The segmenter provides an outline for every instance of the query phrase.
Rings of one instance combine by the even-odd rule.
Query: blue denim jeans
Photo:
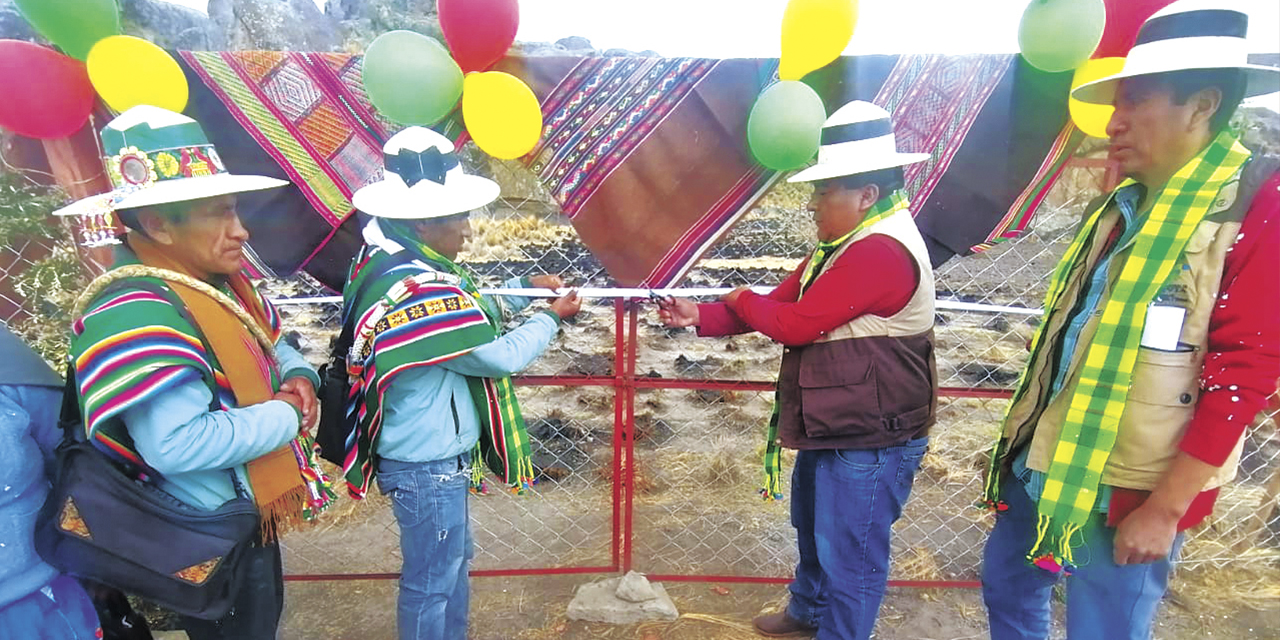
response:
[[[1094,513],[1082,530],[1083,546],[1072,550],[1079,566],[1066,579],[1067,615],[1067,637],[1072,640],[1147,640],[1151,637],[1154,619],[1183,539],[1181,533],[1177,536],[1170,556],[1153,563],[1121,566],[1114,564],[1114,529],[1106,525],[1106,514]],[[1025,556],[1036,538],[1037,508],[1019,482],[1011,480],[1004,483],[1001,496],[1009,508],[998,516],[985,548],[982,571],[983,594],[993,640],[1043,640],[1049,636],[1051,591],[1059,576],[1030,565]]]
[[[786,611],[791,617],[818,628],[817,640],[862,640],[870,637],[886,587],[889,565],[891,526],[898,519],[909,496],[914,476],[928,445],[928,438],[919,438],[900,445],[878,449],[809,450],[798,452],[792,478],[792,523],[797,532],[800,559],[790,588],[791,598]]]
[[[381,492],[390,496],[395,517],[400,528],[400,542],[403,560],[399,589],[397,616],[398,636],[400,640],[466,640],[469,600],[468,569],[473,553],[473,543],[469,524],[468,497],[470,468],[467,454],[444,460],[422,463],[408,463],[382,459],[378,463],[377,481]]]
[[[7,640],[95,640],[102,637],[93,603],[79,583],[67,576],[59,576],[44,587],[20,599],[0,608],[0,638]]]

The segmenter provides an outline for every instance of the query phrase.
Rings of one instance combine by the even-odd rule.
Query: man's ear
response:
[[[148,208],[140,211],[137,216],[138,222],[145,234],[154,241],[163,245],[170,245],[174,243],[173,223],[170,219],[154,209]]]
[[[860,208],[864,210],[870,209],[880,198],[880,190],[877,184],[869,184],[861,189],[861,197]]]
[[[433,237],[434,226],[429,218],[410,221],[415,235],[421,241],[426,242]]]
[[[1189,128],[1196,128],[1203,124],[1207,128],[1209,122],[1217,111],[1222,108],[1223,95],[1221,89],[1215,86],[1211,86],[1202,89],[1189,97],[1188,101],[1193,107],[1189,124]]]

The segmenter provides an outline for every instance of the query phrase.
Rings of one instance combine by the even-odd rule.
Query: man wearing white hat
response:
[[[1089,205],[1084,221],[1049,283],[1045,315],[1032,341],[1030,360],[1009,407],[988,474],[984,502],[998,513],[985,553],[982,580],[992,637],[997,640],[1047,638],[1053,584],[1067,573],[1067,635],[1073,639],[1148,637],[1184,532],[1210,515],[1220,487],[1234,478],[1245,431],[1275,392],[1280,370],[1280,161],[1251,154],[1226,125],[1242,98],[1280,90],[1280,70],[1246,64],[1247,14],[1220,2],[1178,0],[1145,21],[1121,72],[1075,89],[1076,99],[1116,106],[1108,128],[1111,158],[1128,177],[1113,192]]]
[[[283,605],[282,563],[277,536],[309,515],[303,507],[322,508],[328,495],[305,433],[315,420],[317,375],[297,351],[280,341],[279,316],[242,270],[243,248],[248,236],[236,212],[235,194],[283,186],[284,180],[229,173],[197,122],[180,114],[149,106],[136,106],[112,120],[101,132],[107,172],[116,189],[82,200],[56,213],[64,215],[98,215],[114,211],[129,229],[116,256],[116,266],[91,284],[84,313],[74,322],[70,350],[85,423],[95,444],[125,467],[189,506],[211,511],[240,495],[251,494],[263,522],[263,538],[247,552],[240,569],[244,576],[230,612],[220,620],[183,619],[181,625],[192,639],[274,639]],[[177,576],[199,585],[212,565],[182,569]]]
[[[934,281],[926,246],[915,225],[903,192],[902,166],[928,159],[928,154],[898,152],[888,112],[873,104],[856,100],[838,109],[824,124],[818,162],[789,179],[793,182],[814,182],[814,194],[807,207],[814,213],[818,243],[816,251],[766,297],[740,287],[719,303],[699,304],[680,299],[664,301],[658,314],[669,327],[697,326],[699,335],[718,336],[757,331],[785,345],[765,455],[765,499],[781,499],[780,448],[799,449],[792,477],[792,522],[797,531],[800,558],[786,611],[755,618],[757,631],[771,637],[816,635],[821,640],[867,639],[871,634],[886,587],[892,523],[898,519],[928,442],[927,434],[935,419],[937,374],[934,359]]]
[[[486,465],[516,493],[526,491],[533,479],[529,440],[509,376],[525,368],[549,346],[562,319],[576,315],[581,303],[572,291],[506,334],[501,333],[507,318],[530,304],[527,298],[481,296],[471,276],[454,261],[470,233],[469,212],[491,203],[500,193],[496,182],[464,172],[448,138],[424,127],[409,127],[384,144],[385,178],[355,192],[353,205],[375,218],[363,230],[366,243],[355,257],[344,293],[344,328],[353,339],[346,361],[353,383],[349,413],[357,421],[343,470],[352,496],[363,497],[374,474],[382,492],[390,496],[400,532],[403,561],[397,615],[400,640],[465,640],[469,597],[468,568],[473,551],[468,512],[468,488],[484,492],[482,465]],[[513,279],[506,286],[559,289],[564,285],[558,276]]]

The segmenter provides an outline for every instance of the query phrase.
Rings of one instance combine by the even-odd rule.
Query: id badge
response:
[[[1187,310],[1183,307],[1151,304],[1148,309],[1141,339],[1139,344],[1144,347],[1166,351],[1178,351],[1179,341]]]

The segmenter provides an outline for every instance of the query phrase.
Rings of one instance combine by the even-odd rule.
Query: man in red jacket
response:
[[[1087,209],[1084,223],[1053,276],[1028,366],[1011,401],[988,475],[985,501],[999,512],[984,555],[983,586],[993,640],[1041,640],[1049,634],[1050,596],[1056,579],[1067,573],[1067,636],[1073,639],[1150,639],[1154,618],[1185,530],[1209,516],[1220,487],[1234,477],[1245,429],[1265,407],[1280,375],[1280,180],[1275,159],[1253,156],[1227,125],[1242,97],[1280,90],[1280,70],[1246,64],[1247,14],[1201,0],[1178,0],[1146,20],[1120,74],[1077,88],[1075,98],[1116,106],[1108,128],[1111,155],[1129,179]]]
[[[927,433],[935,418],[937,379],[933,345],[934,283],[928,254],[902,192],[902,166],[928,158],[927,154],[898,153],[888,112],[870,103],[855,100],[835,112],[824,124],[818,162],[790,179],[815,182],[810,206],[817,228],[818,245],[815,251],[767,297],[739,288],[715,304],[696,304],[683,298],[663,302],[658,315],[670,327],[697,326],[699,335],[718,336],[757,331],[785,344],[766,456],[766,498],[781,498],[780,446],[799,450],[792,476],[792,522],[797,532],[800,558],[786,611],[754,619],[757,631],[771,637],[816,635],[821,640],[868,639],[887,585],[891,525],[899,517],[928,442]]]

